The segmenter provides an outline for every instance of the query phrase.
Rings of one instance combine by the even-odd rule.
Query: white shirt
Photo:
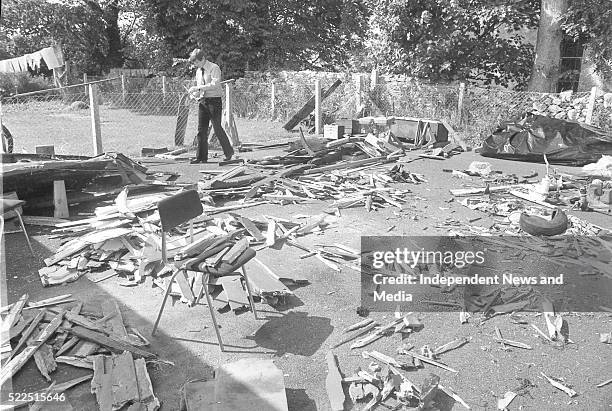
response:
[[[223,93],[223,89],[221,84],[222,78],[221,71],[218,65],[207,60],[203,68],[199,68],[196,72],[196,85],[201,86],[200,93],[200,98],[211,97],[221,97]]]

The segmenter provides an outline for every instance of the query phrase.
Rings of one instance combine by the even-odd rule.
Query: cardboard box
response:
[[[338,139],[343,137],[344,133],[344,126],[336,124],[332,124],[330,125],[324,125],[324,138],[329,139]]]
[[[355,134],[359,134],[361,133],[359,123],[359,121],[355,119],[337,119],[335,124],[339,125],[344,126],[344,134],[354,135]]]

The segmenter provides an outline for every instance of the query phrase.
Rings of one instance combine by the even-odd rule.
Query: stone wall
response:
[[[539,101],[533,102],[533,109],[536,114],[545,115],[559,119],[582,122],[586,121],[588,113],[588,107],[590,99],[590,93],[579,93],[577,97],[570,91],[545,96]],[[612,107],[612,93],[600,93],[596,96],[594,109],[603,107],[606,110]]]

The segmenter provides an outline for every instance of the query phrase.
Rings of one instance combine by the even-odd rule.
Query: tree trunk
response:
[[[117,0],[110,2],[104,10],[104,19],[106,27],[106,33],[108,41],[108,46],[109,46],[107,58],[107,66],[110,68],[115,68],[122,67],[124,62],[123,47],[118,23],[119,13],[119,7]]]
[[[561,42],[563,35],[560,25],[562,15],[567,11],[569,0],[541,0],[540,20],[538,29],[534,62],[531,75],[528,86],[528,91],[547,92],[556,92],[557,83],[559,75]]]

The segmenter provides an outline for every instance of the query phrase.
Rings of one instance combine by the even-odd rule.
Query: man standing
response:
[[[199,102],[198,107],[198,130],[197,134],[198,144],[197,156],[190,163],[206,163],[208,160],[208,131],[209,123],[212,122],[214,132],[218,139],[225,155],[225,161],[230,160],[234,153],[232,146],[221,124],[222,112],[222,95],[223,89],[221,83],[221,71],[218,65],[207,60],[205,53],[201,49],[197,48],[191,52],[188,60],[193,65],[197,67],[196,78],[196,85],[189,89],[189,94]]]

